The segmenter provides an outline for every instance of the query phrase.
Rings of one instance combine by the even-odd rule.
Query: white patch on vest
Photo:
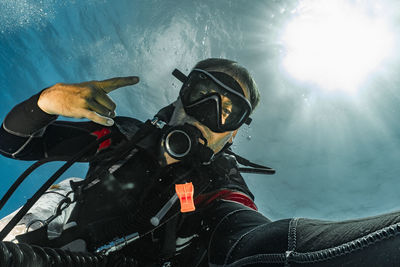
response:
[[[191,240],[196,237],[198,237],[198,235],[196,234],[193,235],[185,238],[180,238],[179,236],[176,240],[176,251],[179,251],[185,248],[191,244]]]
[[[54,214],[57,207],[61,200],[64,199],[68,192],[72,190],[70,186],[70,181],[81,181],[81,178],[71,178],[64,180],[57,185],[50,188],[46,194],[42,195],[36,203],[4,239],[4,241],[9,241],[16,242],[16,236],[42,227],[43,223],[39,223],[45,221]],[[61,214],[48,224],[48,238],[51,239],[58,237],[61,233],[65,224],[68,220],[75,205],[75,202],[67,208],[63,210]],[[19,211],[17,210],[0,220],[0,230],[2,230],[14,216]],[[73,193],[68,196],[73,200]]]
[[[70,251],[75,252],[87,252],[87,246],[85,241],[81,239],[76,239],[78,240],[75,240],[62,247],[61,248],[61,249]]]

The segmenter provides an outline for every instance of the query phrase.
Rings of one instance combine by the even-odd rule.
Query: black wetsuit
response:
[[[57,117],[46,114],[37,107],[38,94],[15,107],[7,116],[0,132],[0,152],[5,156],[25,160],[34,160],[46,157],[59,157],[67,159],[101,136],[112,132],[112,138],[105,141],[98,147],[83,157],[82,161],[90,161],[89,178],[101,173],[78,194],[77,205],[69,221],[77,222],[77,227],[71,227],[61,239],[50,242],[40,240],[32,242],[44,246],[59,246],[78,238],[84,239],[91,251],[116,237],[137,232],[142,237],[119,252],[136,258],[141,266],[159,266],[168,261],[174,266],[360,266],[400,266],[400,212],[357,220],[341,222],[329,222],[296,218],[272,222],[256,211],[252,196],[238,170],[235,159],[222,153],[209,165],[193,165],[181,162],[164,167],[160,166],[156,157],[161,133],[155,130],[136,145],[129,155],[118,162],[120,167],[114,172],[98,172],[101,167],[111,163],[112,159],[143,124],[132,118],[116,117],[114,126],[106,127],[90,122],[55,122]],[[179,212],[179,205],[174,205],[157,228],[151,225],[150,218],[155,215],[174,193],[174,184],[191,181],[195,184],[196,211],[184,214]]]
[[[199,165],[195,167],[190,163],[182,162],[163,167],[159,165],[156,155],[160,145],[161,131],[154,130],[137,144],[131,154],[119,161],[112,162],[114,156],[118,156],[121,150],[140,128],[144,124],[136,119],[125,117],[115,117],[115,126],[107,127],[91,122],[78,122],[56,121],[57,117],[46,114],[37,107],[38,94],[16,106],[7,116],[0,131],[0,152],[5,156],[23,160],[36,160],[49,157],[54,157],[67,159],[81,150],[88,144],[107,134],[112,134],[111,138],[105,141],[84,156],[81,161],[90,163],[88,178],[104,165],[122,165],[111,175],[108,171],[91,183],[96,185],[84,186],[70,220],[76,222],[78,226],[63,233],[62,238],[50,241],[44,240],[29,241],[37,245],[60,247],[78,238],[84,239],[91,251],[117,238],[137,231],[142,237],[124,251],[142,262],[154,261],[154,255],[160,255],[160,259],[156,259],[157,263],[169,260],[177,253],[183,267],[193,262],[193,252],[182,252],[196,250],[202,257],[206,250],[205,240],[209,227],[205,225],[204,216],[205,209],[218,199],[228,199],[255,209],[254,198],[237,169],[236,161],[233,157],[222,153],[209,165]],[[196,211],[185,214],[180,213],[178,202],[170,211],[161,222],[161,227],[155,228],[149,221],[174,194],[174,184],[193,181],[195,188]]]

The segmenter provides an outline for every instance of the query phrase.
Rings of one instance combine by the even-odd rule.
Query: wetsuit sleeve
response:
[[[79,151],[100,136],[112,131],[116,127],[107,127],[91,122],[80,122],[56,121],[58,116],[47,114],[38,107],[37,103],[40,93],[39,93],[14,107],[8,114],[4,120],[0,132],[0,153],[7,157],[25,160],[36,160],[49,157],[59,157],[65,160]],[[82,161],[86,161],[89,156],[95,154],[97,150],[96,148],[88,154]]]

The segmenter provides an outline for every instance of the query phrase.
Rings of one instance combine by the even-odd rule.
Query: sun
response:
[[[282,41],[287,53],[283,60],[283,64],[288,73],[297,79],[314,83],[321,88],[329,90],[342,90],[350,92],[357,90],[361,83],[375,70],[379,69],[383,60],[391,55],[393,51],[394,35],[389,29],[384,19],[367,12],[360,4],[353,4],[349,1],[313,0],[315,1],[302,1],[295,16],[284,29],[282,36]]]

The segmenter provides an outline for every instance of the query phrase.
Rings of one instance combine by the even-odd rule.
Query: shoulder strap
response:
[[[115,125],[122,134],[129,140],[131,140],[135,135],[143,124],[144,123],[136,119],[125,117],[116,117],[115,120]]]

